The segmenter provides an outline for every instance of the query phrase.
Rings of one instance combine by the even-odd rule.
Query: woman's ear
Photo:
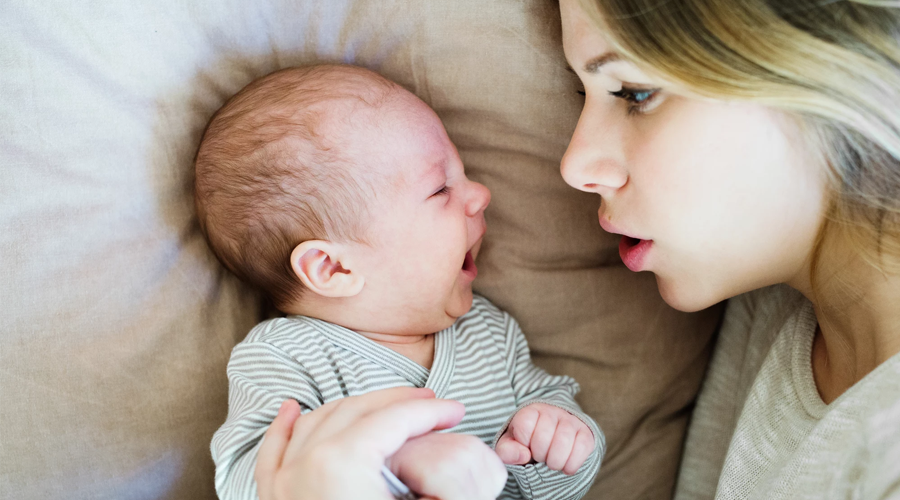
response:
[[[365,280],[362,275],[354,271],[353,266],[348,264],[348,257],[345,246],[322,240],[310,240],[297,245],[291,253],[291,265],[295,274],[310,291],[325,297],[351,297],[356,295],[362,290]]]

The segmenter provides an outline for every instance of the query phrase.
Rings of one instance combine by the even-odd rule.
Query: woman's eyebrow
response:
[[[608,52],[595,57],[586,62],[583,68],[584,72],[591,74],[598,73],[601,67],[606,64],[621,60],[621,56],[617,53],[613,52]],[[571,66],[567,64],[566,69],[567,71],[575,73],[575,71]]]
[[[618,53],[608,52],[591,59],[585,64],[584,71],[588,73],[597,73],[603,65],[620,60],[621,58]]]

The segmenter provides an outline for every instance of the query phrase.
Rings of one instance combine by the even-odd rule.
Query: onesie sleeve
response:
[[[298,362],[276,346],[263,341],[245,342],[234,347],[227,369],[229,384],[229,407],[226,421],[214,435],[211,445],[212,458],[215,464],[215,486],[219,498],[223,500],[256,500],[258,497],[254,475],[258,451],[264,434],[275,417],[283,401],[291,397],[299,402],[303,413],[313,410],[323,404],[321,396],[312,383],[312,379]]]
[[[589,427],[594,437],[594,450],[575,475],[569,476],[560,471],[554,471],[542,463],[522,465],[507,465],[508,472],[514,477],[523,496],[530,499],[579,499],[587,493],[597,474],[605,451],[605,437],[593,419],[584,413],[574,399],[579,390],[577,382],[572,377],[551,375],[532,363],[527,342],[517,322],[504,312],[502,326],[505,330],[507,368],[509,372],[516,398],[517,412],[531,403],[543,403],[561,408],[577,417]],[[496,447],[497,441],[506,430],[515,413],[512,414],[493,439],[492,447]]]

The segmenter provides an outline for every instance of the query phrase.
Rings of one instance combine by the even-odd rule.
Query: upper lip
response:
[[[486,232],[486,228],[484,223],[480,234],[470,246],[468,250],[470,251],[483,240],[483,238]]]
[[[603,229],[607,232],[614,234],[618,234],[634,239],[642,240],[645,239],[630,233],[621,230],[614,225],[606,219],[605,219],[602,214],[599,217],[599,223]]]
[[[479,246],[483,240],[484,234],[483,232],[482,235],[478,237],[469,250],[471,251],[472,250],[477,246]]]
[[[477,246],[481,243],[486,232],[486,228],[481,230],[482,231],[478,238],[468,247],[467,252],[472,253],[476,246]],[[473,259],[475,256],[475,254],[473,254]]]

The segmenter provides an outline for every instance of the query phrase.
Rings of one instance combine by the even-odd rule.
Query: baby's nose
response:
[[[471,217],[477,215],[487,207],[491,199],[491,194],[489,189],[485,185],[470,180],[469,197],[466,208],[467,215]]]

